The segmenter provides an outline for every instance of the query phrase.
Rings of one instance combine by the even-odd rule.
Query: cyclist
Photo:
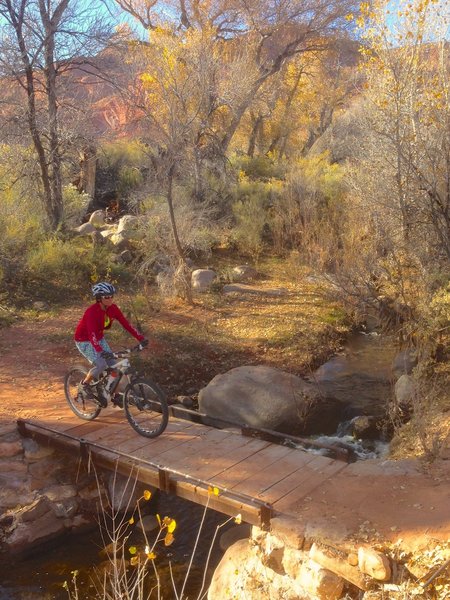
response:
[[[95,399],[91,386],[91,382],[99,377],[106,367],[115,362],[110,346],[104,337],[104,329],[110,329],[115,319],[134,337],[144,346],[148,346],[148,340],[131,325],[118,307],[113,301],[116,290],[114,286],[107,282],[100,282],[92,285],[92,293],[95,299],[95,303],[88,307],[84,313],[76,328],[74,337],[76,346],[79,351],[93,366],[82,383],[83,395],[88,399]]]

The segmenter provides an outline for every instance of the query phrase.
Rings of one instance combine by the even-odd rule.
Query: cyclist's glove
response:
[[[100,353],[101,358],[102,358],[106,360],[113,359],[115,358],[114,354],[112,352],[104,351]]]
[[[148,339],[144,339],[139,342],[139,343],[142,348],[144,348],[148,346],[149,342],[149,340]]]

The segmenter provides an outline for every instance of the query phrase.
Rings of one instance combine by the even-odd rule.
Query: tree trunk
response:
[[[174,167],[173,165],[169,167],[168,176],[167,201],[168,204],[170,217],[175,244],[179,260],[179,264],[176,270],[176,277],[180,284],[181,292],[183,297],[189,304],[193,305],[193,301],[190,277],[190,271],[186,262],[183,250],[178,234],[173,204],[173,189]]]
[[[11,21],[14,28],[24,67],[25,78],[25,82],[19,81],[25,87],[27,96],[27,115],[28,125],[33,143],[35,149],[38,157],[38,161],[41,174],[41,180],[43,188],[43,206],[51,229],[53,230],[55,225],[53,212],[51,206],[48,200],[51,196],[51,187],[45,149],[42,141],[37,122],[36,95],[35,90],[33,69],[28,55],[23,32],[23,22],[16,16],[11,7],[10,12]]]
[[[263,115],[259,114],[257,118],[255,119],[250,136],[248,146],[247,155],[253,159],[256,146],[256,142],[262,128],[263,120]]]
[[[62,182],[61,171],[61,159],[59,142],[57,96],[56,89],[56,79],[57,75],[56,71],[54,54],[55,52],[55,39],[56,31],[62,16],[68,5],[69,0],[62,0],[56,8],[52,16],[50,17],[49,11],[44,0],[39,0],[39,8],[43,25],[45,30],[44,51],[45,57],[45,69],[49,134],[49,152],[51,195],[49,199],[52,215],[52,223],[54,230],[61,224],[63,216]]]

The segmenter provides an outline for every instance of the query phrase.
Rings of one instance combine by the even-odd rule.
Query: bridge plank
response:
[[[178,448],[168,450],[164,452],[158,452],[157,457],[158,463],[176,469],[182,468],[196,463],[201,458],[202,454],[216,444],[225,440],[228,444],[232,442],[233,435],[231,432],[216,429],[208,432],[203,436],[197,436],[183,445],[182,449]]]
[[[159,455],[170,450],[176,448],[178,453],[182,453],[183,451],[184,444],[200,437],[198,433],[192,434],[189,429],[186,429],[175,433],[163,434],[162,436],[155,439],[149,440],[147,444],[136,449],[133,453],[134,456],[139,459],[149,460],[155,463],[159,463]]]
[[[114,425],[100,421],[104,429],[99,429],[94,427],[84,435],[85,439],[93,443],[109,445],[113,448],[120,448],[127,443],[130,447],[127,451],[132,451],[131,448],[138,448],[149,443],[150,439],[141,436],[134,431],[124,417],[119,421],[114,421]],[[186,429],[189,425],[180,424],[175,426],[172,424],[169,430]]]
[[[223,486],[228,489],[231,488],[238,488],[237,484],[240,483],[252,474],[265,468],[292,452],[292,449],[282,446],[269,444],[263,449],[240,461],[229,465],[218,477],[214,478],[218,487]]]
[[[307,463],[301,468],[296,470],[289,475],[267,487],[267,488],[258,494],[258,499],[273,504],[282,498],[303,482],[312,476],[317,469],[323,468],[332,461],[331,459],[315,455],[313,459]]]
[[[311,492],[322,484],[329,478],[347,467],[346,463],[330,460],[330,463],[322,466],[316,471],[309,473],[309,477],[298,485],[292,488],[290,492],[277,501],[270,499],[268,500],[274,507],[276,511],[287,513],[295,512],[303,499]],[[304,468],[307,469],[308,465]]]
[[[126,439],[130,434],[128,426],[120,421],[115,423],[98,423],[102,426],[98,428],[93,427],[92,429],[83,431],[83,439],[91,443],[109,446],[115,446],[119,441],[122,438]],[[73,433],[69,429],[68,434]]]
[[[194,455],[185,456],[181,455],[176,459],[171,458],[167,465],[178,470],[187,469],[191,476],[204,480],[209,480],[210,476],[218,472],[222,471],[229,466],[229,454],[241,448],[247,457],[255,451],[249,444],[250,440],[243,437],[232,432],[228,432],[227,436],[221,439],[218,437],[212,441],[210,436],[205,438],[201,447],[197,449]]]
[[[294,473],[301,471],[310,463],[314,460],[315,455],[298,449],[292,449],[292,452],[276,462],[276,467],[262,470],[254,473],[244,480],[239,485],[239,489],[252,496],[256,497]]]
[[[151,439],[140,435],[133,431],[127,423],[131,433],[129,438],[119,444],[115,444],[116,448],[125,453],[131,454],[142,448],[151,448],[152,457],[158,455],[158,443],[167,437],[172,435],[178,431],[185,433],[193,440],[200,439],[207,435],[213,428],[207,427],[203,427],[188,421],[189,425],[183,428],[183,424],[171,424],[161,436]]]
[[[72,436],[81,438],[85,435],[92,434],[94,431],[103,430],[107,427],[110,428],[114,426],[117,428],[121,429],[122,423],[116,420],[106,423],[104,421],[96,420],[92,422],[84,421],[78,419],[78,423],[74,424],[69,427],[65,428],[65,433]]]
[[[226,448],[218,448],[218,456],[215,457],[215,452],[211,452],[210,456],[204,461],[199,460],[196,465],[193,465],[189,468],[192,475],[200,479],[209,481],[212,485],[216,485],[218,477],[232,465],[238,464],[243,460],[248,458],[270,445],[269,443],[261,440],[240,436],[236,436],[242,438],[232,444],[228,444]]]

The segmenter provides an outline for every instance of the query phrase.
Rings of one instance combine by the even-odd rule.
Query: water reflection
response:
[[[369,334],[355,333],[349,339],[344,350],[320,367],[310,379],[316,383],[325,395],[332,396],[347,406],[349,418],[357,414],[368,414],[378,416],[383,414],[386,403],[392,392],[392,362],[397,351],[393,340],[374,333]]]
[[[68,595],[63,585],[66,580],[71,581],[71,571],[79,571],[78,582],[80,589],[79,599],[88,600],[95,600],[104,596],[97,593],[91,579],[97,580],[93,569],[98,569],[101,563],[99,552],[103,546],[100,531],[96,529],[82,535],[68,537],[56,545],[42,549],[25,559],[20,560],[10,557],[4,557],[0,564],[0,600],[68,600]],[[190,558],[192,554],[203,513],[203,507],[175,497],[160,494],[155,508],[161,516],[169,515],[177,521],[174,544],[169,547],[160,546],[156,547],[158,572],[161,579],[163,598],[174,598],[169,566],[171,562],[178,590],[182,587]],[[192,571],[185,592],[190,597],[195,598],[201,586],[204,573],[204,567],[216,527],[226,521],[227,517],[208,508],[199,544],[194,556]],[[222,554],[219,548],[218,538],[214,544],[206,580],[208,582]],[[130,539],[130,544],[139,542],[139,535],[136,531]],[[232,522],[220,530],[221,534],[234,523]]]

